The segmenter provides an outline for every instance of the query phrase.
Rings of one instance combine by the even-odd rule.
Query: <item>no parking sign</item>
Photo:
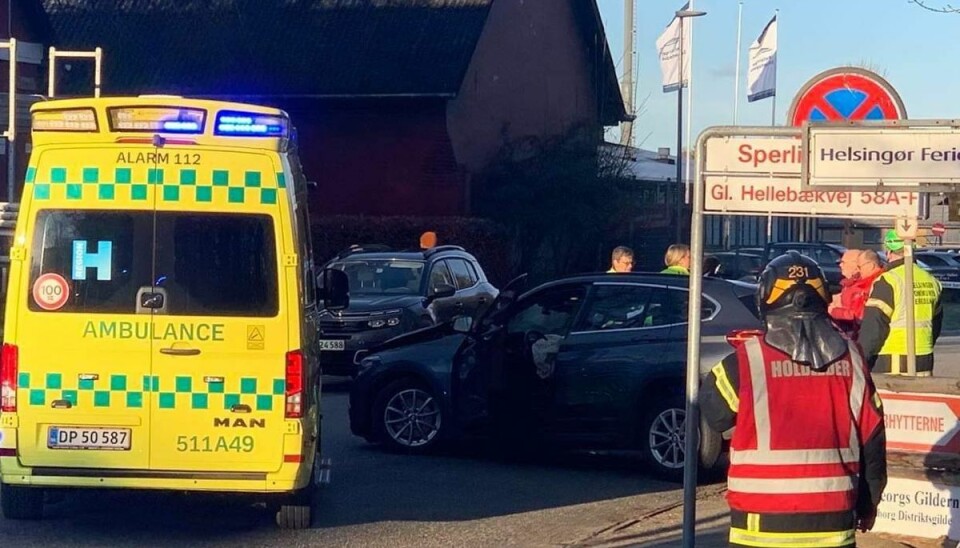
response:
[[[869,70],[855,67],[841,67],[825,71],[815,76],[804,85],[796,95],[789,111],[787,119],[790,125],[801,126],[804,121],[883,120],[907,119],[906,110],[898,93],[885,79]]]

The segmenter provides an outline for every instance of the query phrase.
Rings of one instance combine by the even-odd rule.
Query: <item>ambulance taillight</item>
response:
[[[299,350],[291,351],[286,354],[285,387],[285,418],[303,418],[303,353]]]
[[[3,344],[0,356],[0,411],[5,412],[16,412],[17,408],[17,388],[18,366],[18,347],[11,344]]]

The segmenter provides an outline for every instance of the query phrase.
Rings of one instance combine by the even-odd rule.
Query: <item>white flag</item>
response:
[[[681,22],[680,18],[674,17],[663,33],[659,37],[656,43],[659,54],[663,88],[664,93],[678,90],[680,79],[680,48]],[[690,43],[690,32],[683,32],[683,84],[686,88],[690,78],[690,65],[689,61]],[[685,4],[682,10],[687,10],[690,4]]]
[[[752,102],[776,95],[777,51],[777,20],[775,15],[757,39],[752,44],[749,50],[749,61],[747,97],[748,102]]]

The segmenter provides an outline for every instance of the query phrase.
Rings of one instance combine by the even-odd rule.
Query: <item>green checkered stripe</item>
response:
[[[71,387],[65,386],[63,374],[49,373],[41,376],[21,371],[18,380],[19,392],[29,406],[46,406],[59,399],[70,401],[73,406],[91,405],[96,408],[123,406],[127,408],[144,408],[144,394],[153,393],[156,407],[160,409],[230,409],[237,404],[245,404],[257,411],[270,411],[281,408],[284,403],[285,379],[275,379],[263,382],[256,378],[242,378],[225,382],[207,382],[188,376],[178,376],[168,379],[148,375],[138,376],[139,383],[131,382],[127,375],[117,374],[98,380],[79,380]]]
[[[44,200],[61,199],[68,201],[90,199],[107,201],[124,200],[147,202],[150,198],[151,189],[158,189],[158,201],[172,203],[182,202],[274,205],[278,203],[280,192],[287,187],[283,172],[265,174],[258,171],[233,172],[226,170],[203,171],[203,177],[198,177],[198,170],[191,168],[145,168],[117,167],[105,170],[95,167],[70,168],[64,167],[54,167],[38,171],[34,165],[27,169],[25,182],[33,187],[33,198],[40,201]]]

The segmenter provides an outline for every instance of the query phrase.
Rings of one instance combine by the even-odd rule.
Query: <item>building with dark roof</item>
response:
[[[302,161],[308,178],[317,182],[312,205],[316,213],[436,215],[469,214],[470,183],[506,142],[555,136],[579,127],[595,128],[598,143],[602,127],[616,124],[626,117],[596,0],[40,0],[44,12],[23,17],[46,17],[36,28],[50,28],[49,45],[68,50],[103,48],[103,95],[169,94],[256,102],[286,109],[298,130]],[[58,61],[58,95],[86,95],[92,88],[92,63]]]

